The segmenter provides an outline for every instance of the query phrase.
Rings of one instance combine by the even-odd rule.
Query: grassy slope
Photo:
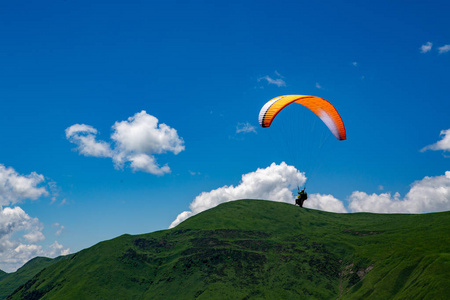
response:
[[[321,299],[362,299],[392,299],[411,298],[444,299],[449,292],[450,256],[450,212],[419,215],[381,214],[338,214],[299,208],[288,204],[265,201],[245,200],[227,203],[192,217],[173,229],[136,236],[125,235],[81,251],[71,258],[49,266],[19,289],[10,299],[38,299],[44,296],[48,299],[87,299],[138,298],[159,299],[192,298],[207,299],[211,297],[229,299],[289,298],[296,299],[303,296]]]
[[[52,264],[66,258],[67,257],[61,256],[54,259],[43,257],[38,257],[34,258],[29,261],[15,272],[13,273],[4,273],[3,277],[0,271],[0,299],[4,299],[18,288],[29,280],[39,272],[43,269]]]
[[[7,273],[2,270],[0,270],[0,281],[4,278],[8,276],[8,273]]]

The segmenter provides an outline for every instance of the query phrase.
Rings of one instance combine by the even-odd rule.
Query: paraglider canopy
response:
[[[338,140],[346,140],[346,133],[343,121],[336,109],[331,103],[324,99],[316,96],[300,95],[285,95],[274,98],[266,103],[262,108],[259,115],[259,122],[262,127],[270,127],[270,126],[277,114],[287,106],[294,103],[300,104],[306,107],[312,111],[325,123],[328,128]]]

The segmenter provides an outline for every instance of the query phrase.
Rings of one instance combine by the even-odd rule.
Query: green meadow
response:
[[[13,274],[0,273],[0,291],[10,290],[8,299],[372,299],[447,299],[450,294],[450,212],[422,214],[383,214],[361,213],[341,214],[296,207],[290,204],[259,200],[241,200],[223,204],[190,218],[173,229],[138,235],[124,235],[98,244],[74,254],[53,260],[40,258],[35,265],[29,263]],[[21,273],[21,281],[13,280]]]

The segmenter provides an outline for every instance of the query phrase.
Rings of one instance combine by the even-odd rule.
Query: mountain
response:
[[[378,214],[364,213],[338,214],[297,207],[290,204],[258,200],[241,200],[223,204],[190,218],[173,229],[138,235],[124,235],[111,240],[102,242],[47,267],[15,291],[8,299],[137,299],[298,299],[303,298],[332,299],[445,299],[450,293],[450,237],[450,212],[414,215],[408,214]]]
[[[67,258],[71,256],[61,256],[53,259],[44,257],[35,257],[29,261],[15,272],[11,273],[7,273],[0,270],[0,299],[4,299],[18,288],[29,280],[33,277],[39,272],[48,266],[54,263]]]

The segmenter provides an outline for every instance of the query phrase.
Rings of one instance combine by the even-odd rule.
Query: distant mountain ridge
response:
[[[67,258],[72,255],[67,256],[61,256],[53,259],[45,257],[35,257],[29,261],[15,272],[11,273],[7,273],[0,270],[0,299],[4,299],[13,292],[19,287],[24,284],[38,273],[48,266],[59,261]]]
[[[449,283],[450,267],[450,212],[415,215],[401,214],[374,214],[366,213],[338,214],[296,207],[290,204],[258,200],[241,200],[223,204],[190,218],[173,229],[138,235],[123,235],[111,240],[102,242],[45,267],[13,293],[8,299],[137,299],[294,299],[305,298],[328,299],[445,299],[450,293]],[[3,287],[3,281],[0,277],[0,291]]]

